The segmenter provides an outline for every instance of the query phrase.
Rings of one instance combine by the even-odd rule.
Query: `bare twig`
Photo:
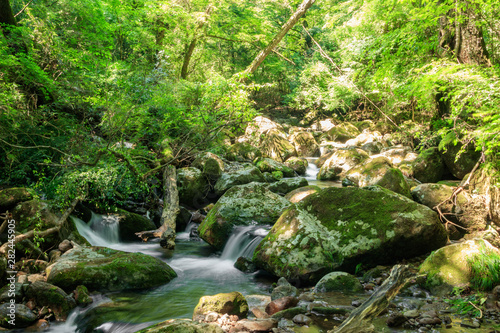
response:
[[[34,0],[30,0],[18,13],[13,16],[16,17],[22,13],[33,1]]]

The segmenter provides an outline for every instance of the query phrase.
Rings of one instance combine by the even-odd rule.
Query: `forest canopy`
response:
[[[286,110],[286,116],[306,125],[319,117],[336,117],[342,119],[371,119],[384,122],[398,132],[402,140],[418,149],[458,142],[484,152],[490,163],[498,163],[500,140],[500,86],[498,81],[500,58],[500,4],[491,0],[418,1],[400,0],[294,1],[124,0],[83,1],[0,0],[0,140],[2,185],[31,185],[63,206],[85,190],[94,201],[113,205],[132,196],[143,196],[154,184],[152,178],[165,165],[181,166],[191,161],[197,152],[205,150],[222,153],[244,129],[246,123],[256,115],[274,110]],[[302,5],[304,12],[254,71],[248,71],[256,56],[265,50]]]

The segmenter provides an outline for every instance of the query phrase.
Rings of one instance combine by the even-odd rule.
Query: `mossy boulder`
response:
[[[62,255],[55,264],[47,268],[47,282],[57,286],[68,292],[72,291],[79,285],[84,285],[92,291],[118,291],[136,289],[145,289],[159,286],[168,282],[177,276],[174,270],[161,260],[141,253],[129,253],[102,247],[79,247],[71,250]]]
[[[344,175],[350,170],[369,158],[369,156],[364,150],[357,148],[351,149],[341,149],[335,150],[328,160],[326,160],[320,169],[317,175],[317,180],[337,180]]]
[[[284,133],[284,128],[279,124],[275,122],[268,118],[261,116],[257,116],[248,124],[245,133],[245,137],[258,141],[261,135],[271,130],[275,130]]]
[[[328,272],[339,270],[354,272],[356,265],[362,263],[367,267],[382,264],[391,264],[403,258],[411,258],[443,246],[447,240],[446,231],[435,212],[430,209],[396,193],[378,186],[366,188],[325,188],[309,196],[283,213],[269,233],[261,242],[254,253],[253,261],[258,266],[277,276],[282,276],[288,279],[303,281],[308,284],[315,283]]]
[[[264,183],[266,180],[261,171],[256,167],[250,164],[246,164],[243,168],[233,171],[223,173],[220,179],[216,182],[215,186],[215,190],[218,195],[222,195],[229,189],[235,186],[240,185],[247,184],[253,182],[260,182]]]
[[[212,180],[217,180],[223,173],[225,168],[224,163],[221,158],[217,155],[209,152],[205,152],[197,156],[197,158],[192,162],[191,166],[201,170],[203,175],[208,178]]]
[[[281,195],[285,195],[290,192],[296,189],[303,187],[308,186],[308,182],[305,178],[301,177],[293,177],[295,178],[291,178],[283,179],[277,182],[273,183],[268,186],[268,189],[273,192]]]
[[[118,209],[116,213],[119,223],[119,234],[120,240],[125,241],[135,241],[139,240],[135,233],[138,232],[157,229],[156,228],[155,224],[149,219],[141,215],[126,211],[122,209]]]
[[[328,140],[344,143],[350,139],[352,139],[359,135],[360,131],[353,125],[347,122],[345,122],[334,127],[327,131],[327,137],[330,139]]]
[[[379,154],[384,147],[382,143],[377,141],[373,141],[375,142],[368,142],[362,145],[361,146],[360,148],[367,152],[370,155],[374,155]]]
[[[33,196],[28,189],[19,187],[17,188],[8,188],[0,191],[0,213],[11,209],[21,202],[32,200]]]
[[[93,303],[93,299],[90,297],[88,289],[84,286],[82,285],[78,285],[80,286],[77,286],[74,292],[74,297],[77,304],[77,305],[85,307],[86,306],[92,303]]]
[[[309,157],[314,157],[319,156],[320,152],[318,144],[312,133],[308,132],[300,131],[302,132],[296,132],[290,135],[289,140],[295,148],[297,152],[298,156]]]
[[[446,168],[439,151],[437,147],[432,147],[420,152],[417,158],[412,164],[413,177],[423,183],[435,183],[441,180],[444,174]]]
[[[261,139],[259,144],[259,148],[261,149],[263,156],[267,156],[277,161],[282,162],[293,156],[297,156],[297,152],[294,146],[289,142],[284,133],[276,130],[270,130],[261,135]]]
[[[286,177],[293,177],[295,176],[295,172],[289,167],[282,163],[281,163],[269,158],[261,158],[263,159],[259,159],[256,163],[256,167],[262,172],[268,172],[272,173],[273,172],[278,171],[282,172],[283,176]]]
[[[253,161],[254,159],[262,156],[262,152],[256,147],[247,142],[237,142],[229,147],[225,155],[226,159],[233,161],[241,161],[248,160]]]
[[[294,190],[286,194],[285,197],[288,200],[293,203],[295,203],[299,202],[304,199],[308,196],[320,190],[320,187],[313,185],[309,185],[307,186],[301,187]]]
[[[10,310],[11,303],[5,303],[0,306],[0,326],[4,328],[14,328],[18,329],[27,327],[33,323],[37,318],[37,317],[26,305],[22,304],[14,304],[13,306],[15,310],[14,313],[15,316],[14,325],[8,323],[13,319],[8,315],[11,313]]]
[[[141,330],[135,333],[225,333],[217,324],[195,322],[191,320],[187,319],[171,319],[151,326],[147,328]]]
[[[177,184],[179,196],[179,202],[189,206],[197,208],[203,203],[205,202],[205,198],[209,188],[208,185],[207,179],[202,173],[199,169],[192,167],[185,167],[177,170]]]
[[[489,242],[483,239],[474,239],[458,243],[452,244],[441,248],[430,255],[422,264],[420,270],[420,274],[427,274],[427,279],[425,286],[432,291],[441,294],[451,291],[454,287],[465,288],[471,286],[472,272],[470,264],[470,260],[477,260],[477,256],[493,256],[500,257],[500,250],[491,245]]]
[[[75,299],[70,296],[60,288],[48,283],[40,281],[36,281],[28,286],[26,290],[26,297],[35,301],[36,305],[40,307],[47,306],[54,314],[57,321],[64,321],[72,309],[76,307]]]
[[[299,175],[304,175],[306,172],[308,165],[308,161],[304,158],[294,157],[290,157],[290,158],[286,160],[284,164],[288,167],[292,169],[293,171]]]
[[[363,287],[358,279],[354,276],[346,272],[340,272],[338,271],[329,273],[321,278],[319,282],[315,285],[314,290],[315,293],[322,293],[336,291],[346,293],[355,293],[363,291]]]
[[[228,190],[217,202],[200,225],[198,231],[201,238],[211,245],[218,249],[222,249],[229,237],[234,226],[249,225],[253,223],[264,224],[272,224],[276,221],[283,211],[291,205],[289,201],[267,189],[267,184],[259,183],[250,183],[250,184],[235,186]]]
[[[462,179],[469,173],[470,173],[478,161],[481,155],[481,151],[476,151],[474,145],[470,144],[461,152],[463,145],[460,143],[454,145],[451,143],[442,148],[443,160],[448,169],[452,174],[455,178]]]
[[[193,317],[194,319],[199,315],[203,315],[211,312],[215,312],[221,314],[237,315],[241,319],[246,318],[249,310],[247,301],[243,295],[239,292],[232,292],[230,293],[222,293],[211,296],[203,296],[199,301],[197,305],[194,310]]]
[[[410,188],[404,176],[400,170],[393,167],[390,161],[385,156],[380,156],[373,159],[367,160],[359,166],[351,169],[346,174],[345,178],[350,182],[359,187],[378,185],[405,196],[411,198]]]
[[[39,230],[44,230],[52,227],[57,226],[58,219],[56,215],[52,212],[48,203],[34,198],[33,200],[25,201],[18,204],[12,211],[12,217],[16,222],[16,231],[24,233],[35,228],[36,225]]]
[[[411,147],[399,145],[398,146],[394,146],[388,147],[382,149],[380,154],[388,158],[392,164],[396,165],[400,163],[404,160],[408,153],[412,152],[412,151]]]

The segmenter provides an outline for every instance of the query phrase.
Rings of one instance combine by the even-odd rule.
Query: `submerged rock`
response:
[[[234,226],[245,225],[249,225],[254,223],[261,224],[272,224],[276,221],[283,211],[291,205],[289,201],[278,195],[270,191],[266,188],[267,184],[259,183],[250,183],[250,184],[235,186],[228,190],[217,202],[200,225],[198,229],[201,238],[217,249],[222,249],[229,237]]]
[[[257,265],[277,276],[282,276],[288,279],[303,281],[309,284],[314,283],[330,271],[341,270],[354,271],[356,265],[362,263],[368,267],[380,264],[391,264],[403,258],[410,258],[443,246],[447,240],[446,232],[436,213],[428,208],[402,196],[380,187],[376,186],[368,188],[337,188],[333,187],[320,190],[284,212],[268,234],[255,250],[253,260]]]
[[[102,291],[117,291],[133,289],[142,289],[154,287],[167,283],[177,276],[174,270],[161,260],[141,253],[129,253],[102,247],[79,247],[66,252],[55,264],[47,268],[47,282],[55,285],[69,292],[73,290],[79,285],[84,285],[91,290]]]
[[[215,324],[211,324],[195,322],[191,320],[187,319],[172,319],[151,326],[135,333],[225,333],[219,326]]]
[[[215,312],[219,314],[223,314],[234,315],[241,319],[246,318],[249,310],[247,302],[245,298],[241,293],[237,292],[232,292],[230,293],[222,293],[211,296],[204,296],[200,299],[198,305],[194,308],[193,318],[196,318],[200,315],[204,315],[211,312]]]

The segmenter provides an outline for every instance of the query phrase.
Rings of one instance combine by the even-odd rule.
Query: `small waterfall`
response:
[[[231,260],[235,261],[239,257],[245,257],[249,258],[252,256],[255,249],[263,238],[266,236],[269,230],[268,230],[261,226],[255,226],[250,226],[236,227],[231,235],[224,248],[221,258],[223,260]]]
[[[92,216],[89,225],[91,228],[93,230],[104,239],[108,241],[108,243],[114,244],[119,242],[119,220],[117,215],[104,215],[96,214],[92,212]]]
[[[308,166],[306,170],[305,178],[309,181],[314,180],[316,180],[317,175],[319,171],[319,169],[316,165],[315,163],[318,158],[309,158],[307,159],[308,163]]]

